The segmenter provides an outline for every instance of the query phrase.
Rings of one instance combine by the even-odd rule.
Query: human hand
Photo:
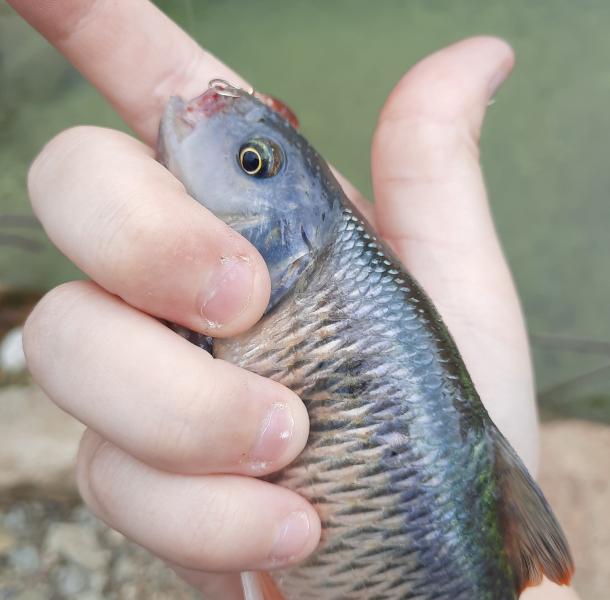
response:
[[[86,502],[103,520],[166,560],[183,577],[213,598],[239,597],[239,582],[234,572],[267,566],[273,553],[282,550],[288,564],[301,559],[315,548],[320,523],[313,509],[294,493],[255,479],[258,435],[269,432],[266,454],[272,472],[298,455],[308,435],[307,413],[299,399],[279,385],[207,356],[159,324],[153,316],[171,320],[196,330],[224,337],[246,329],[260,317],[268,299],[268,275],[256,250],[184,194],[182,187],[152,157],[158,121],[168,95],[195,96],[212,76],[240,84],[244,81],[200,48],[152,5],[141,1],[122,3],[8,0],[19,12],[45,35],[102,92],[145,143],[116,132],[94,128],[78,128],[59,135],[42,152],[31,169],[29,185],[34,207],[51,240],[96,282],[65,284],[45,297],[27,323],[25,341],[31,372],[53,401],[89,426],[79,452],[78,482]],[[421,62],[399,83],[382,112],[372,148],[376,207],[367,206],[345,181],[346,189],[429,293],[452,331],[488,410],[532,470],[536,463],[537,432],[528,347],[518,302],[490,217],[477,154],[479,128],[491,94],[512,68],[512,53],[503,41],[481,38],[459,43]],[[217,276],[222,256],[247,257],[236,270]],[[296,512],[308,516],[304,530],[282,524],[284,518]],[[283,405],[278,423],[268,427],[268,410],[275,405]],[[570,597],[550,584],[546,598]],[[209,321],[224,324],[210,332]],[[279,434],[291,430],[287,441]]]

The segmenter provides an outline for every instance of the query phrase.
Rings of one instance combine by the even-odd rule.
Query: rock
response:
[[[9,500],[8,504],[0,504],[0,530],[6,537],[6,553],[0,555],[0,600],[123,600],[146,598],[152,600],[195,600],[198,596],[158,559],[120,534],[115,533],[88,511],[82,503],[71,498],[41,497]]]
[[[563,527],[569,540],[576,564],[574,584],[582,599],[598,599],[607,598],[610,585],[610,521],[608,517],[610,502],[609,458],[610,454],[610,426],[569,420],[545,423],[542,427],[541,444],[541,470],[539,478],[543,490]]]
[[[16,592],[14,596],[6,596],[12,600],[49,600],[50,598],[54,598],[52,590],[45,584],[39,584],[34,586],[28,585],[28,589],[21,590],[20,592]]]
[[[23,327],[15,327],[6,334],[0,343],[0,369],[8,373],[19,373],[26,370],[26,361],[23,349],[23,345],[22,341],[23,331]]]
[[[57,591],[69,598],[75,598],[75,595],[87,589],[89,582],[88,571],[80,565],[73,563],[69,563],[58,567],[54,570],[52,578],[55,584]]]
[[[16,488],[31,488],[49,493],[76,494],[74,471],[75,457],[83,426],[52,404],[36,386],[14,386],[0,389],[0,470],[0,492]]]
[[[112,581],[116,584],[120,584],[131,581],[138,573],[138,568],[134,561],[130,557],[123,555],[118,558],[115,562],[112,569]]]
[[[3,526],[18,535],[23,534],[26,530],[29,524],[26,512],[23,506],[18,504],[12,507],[2,518]]]
[[[77,524],[60,522],[51,524],[46,535],[43,552],[45,563],[49,564],[61,558],[75,562],[91,571],[105,570],[111,559],[111,552],[100,545],[97,538],[96,532]]]
[[[129,583],[131,584],[124,585],[120,587],[117,594],[117,598],[120,600],[138,600],[138,596],[139,592],[138,585],[134,583]]]
[[[37,548],[31,545],[15,548],[9,555],[9,563],[11,567],[23,574],[34,574],[40,569],[41,565],[40,557]]]
[[[81,592],[79,595],[79,600],[108,600],[108,598],[102,594],[99,593],[94,591],[84,591],[86,592]]]
[[[109,577],[108,577],[106,568],[90,573],[89,588],[92,593],[102,593],[107,584]]]
[[[87,506],[83,504],[78,504],[71,512],[70,517],[70,521],[98,531],[106,530],[106,525],[100,520],[89,510]]]
[[[1,527],[0,528],[0,557],[7,555],[9,551],[13,549],[17,542],[15,536],[8,531]]]
[[[125,543],[126,539],[124,535],[117,531],[109,528],[104,531],[103,535],[105,542],[109,547],[116,548],[120,546]]]

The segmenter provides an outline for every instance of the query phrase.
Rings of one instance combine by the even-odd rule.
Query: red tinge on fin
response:
[[[244,597],[245,600],[285,600],[285,598],[278,588],[270,575],[266,572],[246,572],[241,574]]]
[[[274,97],[258,91],[254,91],[254,96],[263,103],[274,110],[290,123],[295,129],[299,129],[299,122],[294,112],[282,101]]]

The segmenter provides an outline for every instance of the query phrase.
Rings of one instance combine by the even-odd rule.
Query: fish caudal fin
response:
[[[244,600],[285,600],[284,596],[279,590],[268,573],[264,572],[245,572],[241,574],[241,578],[244,595]]]
[[[509,443],[499,431],[494,427],[493,435],[495,444],[496,472],[500,489],[500,510],[507,554],[514,574],[516,588],[519,593],[527,587],[537,585],[541,582],[543,575],[555,583],[566,585],[570,583],[574,568],[568,545],[562,530],[543,494]]]

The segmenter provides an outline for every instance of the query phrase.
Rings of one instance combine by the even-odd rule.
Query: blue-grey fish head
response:
[[[176,96],[170,99],[162,119],[158,147],[158,158],[184,185],[188,193],[209,210],[249,240],[263,256],[269,269],[272,289],[269,307],[274,306],[295,283],[306,268],[333,238],[341,208],[340,199],[342,192],[325,162],[285,118],[250,94],[243,91],[236,96],[223,95],[211,89],[188,103]]]

